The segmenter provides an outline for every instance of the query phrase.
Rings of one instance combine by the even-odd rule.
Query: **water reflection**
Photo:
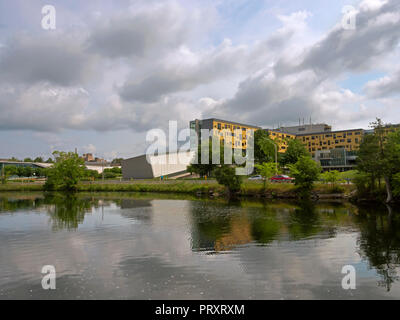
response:
[[[358,222],[360,230],[359,248],[359,252],[362,257],[369,262],[370,265],[376,269],[381,278],[378,285],[385,287],[387,291],[390,291],[391,287],[394,282],[399,280],[398,269],[400,262],[399,247],[400,249],[400,218],[399,214],[394,214],[394,209],[389,206],[382,208],[360,207],[359,212]],[[380,214],[387,209],[388,214]]]
[[[240,292],[247,286],[255,299],[265,297],[265,292],[252,286],[256,283],[272,283],[283,296],[285,290],[299,290],[302,294],[316,291],[313,296],[319,298],[325,294],[317,288],[318,282],[313,279],[314,272],[326,275],[323,285],[333,291],[340,287],[340,265],[360,261],[373,272],[362,272],[361,285],[370,290],[378,285],[388,292],[400,292],[398,270],[400,266],[400,209],[392,207],[356,206],[348,203],[276,202],[206,200],[192,199],[182,200],[154,199],[154,195],[116,195],[106,194],[66,195],[56,194],[3,194],[0,199],[0,285],[11,279],[16,282],[27,277],[25,273],[19,276],[13,270],[25,264],[30,266],[35,256],[40,256],[42,260],[51,255],[58,257],[58,252],[64,253],[60,256],[65,270],[62,278],[66,285],[71,283],[69,270],[74,270],[73,275],[85,274],[89,279],[96,279],[96,288],[102,292],[101,297],[107,297],[111,293],[97,286],[112,279],[128,290],[120,297],[163,298],[172,293],[170,285],[174,285],[175,297],[182,297],[182,290],[187,291],[194,286],[203,286],[203,291],[212,289],[217,297],[227,291],[227,298],[241,298]],[[37,218],[47,218],[48,225],[37,224],[33,230],[29,224]],[[236,262],[245,270],[244,275],[234,268]],[[133,294],[130,290],[139,286],[147,288]],[[221,265],[215,263],[209,270],[210,261],[220,261]],[[101,266],[96,274],[91,268],[97,265]],[[23,233],[17,228],[25,222]],[[21,293],[26,289],[21,281]],[[69,237],[70,231],[74,231],[75,235]],[[226,279],[230,279],[229,290]],[[49,224],[52,232],[47,232]],[[6,255],[9,250],[14,255]],[[101,229],[97,227],[104,221]]]

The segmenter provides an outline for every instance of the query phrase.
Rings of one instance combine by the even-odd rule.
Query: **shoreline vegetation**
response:
[[[227,196],[225,187],[212,180],[193,180],[195,181],[173,180],[158,181],[152,180],[139,180],[137,181],[128,181],[118,182],[114,181],[96,182],[82,182],[77,185],[76,192],[123,192],[189,194],[198,196],[219,197],[225,197]],[[279,183],[269,184],[265,190],[262,182],[244,181],[236,195],[239,197],[262,198],[271,199],[297,199],[302,198],[295,185],[288,183]],[[352,184],[344,184],[332,186],[328,184],[316,183],[311,192],[311,198],[316,200],[321,199],[352,199],[356,197],[356,187]],[[30,192],[45,191],[44,183],[9,183],[0,185],[0,192]]]

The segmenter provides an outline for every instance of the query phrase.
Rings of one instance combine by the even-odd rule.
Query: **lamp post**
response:
[[[277,151],[277,145],[276,143],[272,143],[274,144],[275,154],[275,175],[279,174],[278,173],[278,166]]]
[[[277,148],[277,144],[271,139],[266,140],[270,142],[274,145],[275,155],[275,175],[279,174],[278,173],[278,161],[277,157],[278,159],[277,154],[278,152]]]

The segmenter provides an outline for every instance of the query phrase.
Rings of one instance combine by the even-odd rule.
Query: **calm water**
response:
[[[347,203],[327,203],[241,202],[229,203],[223,200],[202,200],[187,198],[170,199],[166,196],[117,194],[85,195],[74,197],[13,194],[0,194],[0,299],[30,298],[37,299],[67,298],[72,299],[321,299],[400,298],[400,211],[393,208],[391,214],[386,207],[356,207]],[[341,284],[342,277],[341,270],[344,265],[353,265],[357,271],[356,290],[343,290]],[[41,286],[43,265],[54,265],[57,273],[56,290],[43,290]]]

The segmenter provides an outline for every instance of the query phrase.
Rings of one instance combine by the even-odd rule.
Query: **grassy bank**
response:
[[[191,181],[186,182],[177,180],[172,182],[171,180],[167,182],[153,181],[150,183],[141,182],[121,183],[81,183],[78,187],[78,192],[138,192],[157,193],[194,194],[202,194],[206,195],[211,194],[224,196],[225,188],[214,181],[202,181],[198,183]],[[246,197],[290,198],[296,198],[296,187],[292,184],[269,184],[265,191],[262,183],[251,181],[245,181],[242,185],[240,195]],[[348,195],[356,188],[352,185],[341,185],[335,188],[325,184],[321,184],[317,183],[314,189],[314,193],[329,198],[329,195]],[[35,183],[12,183],[0,185],[0,192],[13,191],[22,192],[43,191],[43,185]]]

